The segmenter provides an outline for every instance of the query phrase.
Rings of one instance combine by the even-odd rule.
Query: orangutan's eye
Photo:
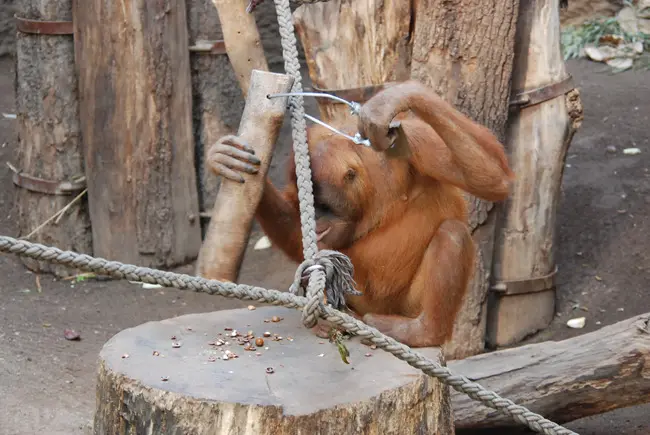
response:
[[[353,169],[348,169],[345,174],[344,179],[347,181],[352,181],[356,178],[357,172]]]

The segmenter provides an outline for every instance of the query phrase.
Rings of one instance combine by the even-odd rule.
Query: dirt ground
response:
[[[585,109],[585,121],[569,152],[559,213],[559,266],[558,315],[550,328],[532,337],[528,341],[557,340],[583,333],[650,310],[649,282],[650,258],[643,234],[650,234],[650,136],[647,129],[650,115],[650,72],[628,72],[613,76],[604,71],[600,65],[583,61],[572,61],[569,66],[581,90]],[[27,271],[15,256],[1,255],[0,260],[0,299],[0,435],[43,434],[87,434],[91,428],[95,397],[94,386],[97,355],[103,344],[118,331],[146,322],[186,314],[245,306],[245,302],[169,289],[146,290],[127,282],[88,281],[74,284],[55,280],[50,276],[40,276],[40,290],[35,275]],[[584,435],[632,435],[650,433],[650,405],[616,411],[570,423],[569,427]],[[279,289],[288,288],[295,267],[274,250],[256,251],[249,248],[241,277],[241,282]],[[12,209],[14,189],[5,162],[14,160],[14,120],[0,117],[0,169],[0,209],[0,234],[17,236],[15,215]],[[2,58],[0,62],[0,112],[14,113],[13,89],[14,71],[12,58]],[[588,321],[584,330],[570,330],[565,325],[567,319],[584,314]],[[272,174],[274,179],[282,178],[282,163],[287,151],[283,147],[273,163]],[[62,337],[64,328],[71,328],[81,333],[82,341],[67,341]],[[643,150],[640,155],[624,156],[622,149],[635,146]],[[251,245],[262,235],[256,226]],[[589,310],[574,309],[576,303]],[[192,273],[189,265],[183,271]]]

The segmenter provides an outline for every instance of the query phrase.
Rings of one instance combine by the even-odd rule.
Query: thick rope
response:
[[[284,292],[251,286],[204,279],[204,278],[136,266],[89,256],[12,238],[0,235],[0,251],[67,266],[73,268],[137,282],[143,282],[244,300],[283,306],[288,308],[303,309],[310,303],[309,299]],[[326,320],[339,326],[351,333],[371,340],[377,347],[390,353],[401,360],[476,400],[511,417],[535,431],[549,435],[577,435],[577,434],[489,390],[463,376],[454,375],[449,369],[413,350],[349,315],[339,311],[328,305],[321,304],[319,315]],[[325,271],[319,268],[310,276],[310,282],[320,286],[324,283]]]
[[[315,227],[315,216],[313,190],[310,163],[310,158],[307,143],[306,124],[303,97],[299,95],[289,97],[289,105],[291,112],[292,135],[294,144],[294,158],[296,169],[298,192],[303,239],[303,254],[306,261],[312,260],[318,251]],[[275,0],[279,30],[281,38],[286,73],[294,78],[292,92],[302,92],[302,79],[298,57],[297,43],[294,31],[294,27],[289,0]]]

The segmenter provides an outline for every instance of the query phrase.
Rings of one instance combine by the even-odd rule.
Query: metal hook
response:
[[[310,96],[318,98],[328,98],[340,102],[349,106],[353,115],[358,115],[362,105],[356,102],[351,102],[337,96],[325,93],[309,92],[291,92],[289,93],[280,93],[267,95],[267,98],[271,98],[297,96]],[[345,137],[356,144],[370,147],[371,145],[369,140],[361,137],[360,133],[356,133],[354,136],[350,136],[327,124],[305,113],[305,118],[326,128],[335,133]]]

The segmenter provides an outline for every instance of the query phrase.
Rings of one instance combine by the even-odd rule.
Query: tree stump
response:
[[[156,322],[151,322],[120,332],[109,340],[100,353],[94,433],[98,435],[137,433],[162,434],[299,434],[431,434],[448,435],[454,433],[448,387],[385,352],[362,345],[358,337],[345,342],[350,352],[349,365],[343,363],[335,345],[317,337],[302,325],[300,311],[277,307],[264,307],[252,311],[244,309],[187,315]],[[247,334],[252,329],[255,338],[262,337],[265,331],[275,335],[263,338],[265,343],[254,350],[245,350],[233,333]],[[441,357],[438,348],[420,350],[432,359]],[[227,349],[236,354],[237,358],[222,359]],[[274,316],[281,318],[279,322],[270,321]]]
[[[200,248],[201,238],[192,128],[192,92],[185,2],[136,0],[118,1],[74,1],[75,58],[77,65],[81,103],[81,122],[85,148],[85,168],[88,185],[90,217],[92,221],[94,255],[149,267],[171,267],[194,260]]]
[[[74,43],[70,24],[69,29],[58,34],[36,34],[34,29],[17,33],[16,74],[16,97],[18,144],[18,158],[13,179],[17,189],[15,200],[18,216],[19,237],[26,237],[39,228],[29,239],[33,242],[56,246],[61,249],[92,254],[91,231],[86,196],[82,194],[85,188],[83,155],[79,116],[78,80],[75,70]],[[69,22],[72,18],[72,0],[28,0],[16,3],[18,19]],[[63,278],[76,272],[66,267],[24,258],[23,263],[33,271],[50,273]],[[71,206],[59,217],[49,220],[72,202]]]

